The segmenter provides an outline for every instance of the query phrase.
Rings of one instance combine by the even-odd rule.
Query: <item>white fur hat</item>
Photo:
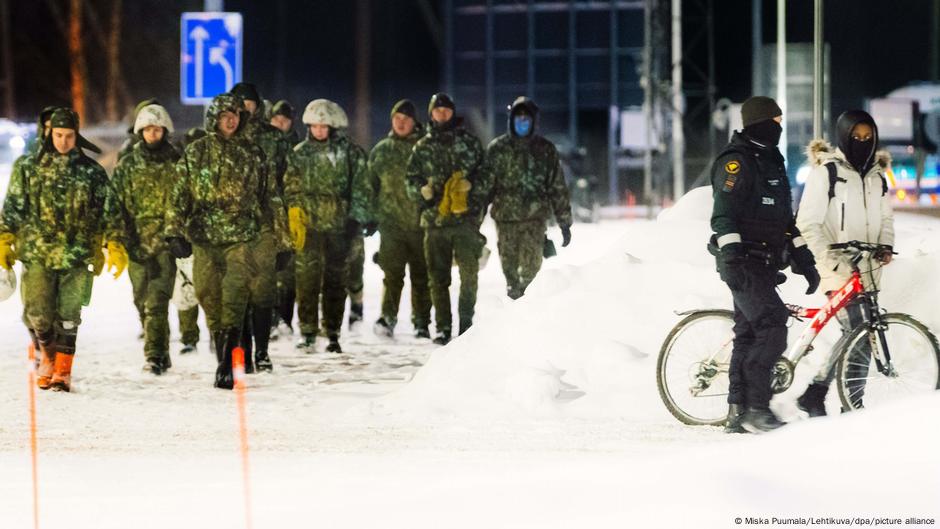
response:
[[[306,125],[321,124],[327,125],[335,129],[345,129],[349,126],[348,118],[344,110],[336,103],[326,99],[317,99],[310,102],[306,107],[301,121]]]
[[[174,132],[173,123],[166,109],[159,105],[154,104],[143,107],[138,113],[134,125],[134,134],[138,134],[143,129],[148,126],[158,126],[166,128],[169,133]]]

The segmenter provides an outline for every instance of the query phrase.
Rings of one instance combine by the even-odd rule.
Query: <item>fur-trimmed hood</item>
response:
[[[810,141],[805,150],[805,154],[811,166],[823,165],[831,161],[836,161],[848,167],[848,163],[844,154],[839,148],[833,146],[827,140],[821,139],[815,139]],[[878,150],[875,154],[874,166],[879,167],[883,170],[890,168],[892,160],[890,153],[885,150]]]

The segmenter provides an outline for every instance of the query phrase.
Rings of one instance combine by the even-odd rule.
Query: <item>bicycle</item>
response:
[[[940,389],[940,345],[928,327],[908,314],[885,312],[878,304],[878,290],[876,286],[866,289],[859,266],[863,259],[891,250],[889,246],[853,241],[831,245],[830,249],[845,254],[852,269],[852,277],[820,308],[806,308],[788,304],[791,320],[798,322],[809,321],[797,340],[773,367],[772,385],[774,393],[784,392],[792,385],[796,366],[813,348],[813,341],[836,314],[852,302],[858,302],[862,308],[863,322],[837,340],[823,369],[836,368],[836,381],[843,410],[849,411],[890,400],[900,394],[919,394]],[[662,401],[673,416],[687,425],[723,425],[727,415],[728,375],[733,337],[733,312],[721,308],[676,312],[683,318],[668,334],[661,348],[657,363],[657,384]]]

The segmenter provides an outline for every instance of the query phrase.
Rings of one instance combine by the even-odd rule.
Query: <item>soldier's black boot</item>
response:
[[[253,310],[252,325],[255,332],[255,366],[258,371],[273,371],[273,365],[268,353],[271,326],[273,317],[273,311],[266,309]]]
[[[786,424],[778,419],[769,408],[763,407],[749,407],[745,413],[742,420],[742,427],[750,433],[766,433],[778,429]]]
[[[301,337],[296,344],[296,348],[302,351],[307,354],[312,354],[316,352],[316,347],[315,349],[317,333],[304,333]]]
[[[329,343],[326,348],[326,352],[330,352],[338,354],[342,354],[342,350],[338,341],[338,335],[332,333],[329,337]]]
[[[350,302],[350,312],[348,320],[348,327],[351,331],[355,325],[363,320],[363,303],[356,303]]]
[[[424,339],[430,339],[430,332],[428,326],[419,326],[415,328],[414,334],[415,338]]]
[[[729,410],[724,430],[725,433],[749,433],[743,428],[742,423],[746,409],[744,405],[738,404],[729,404]]]
[[[211,342],[212,350],[215,354],[217,358],[217,362],[221,364],[224,355],[223,351],[225,339],[225,331],[214,331],[211,336]]]
[[[215,388],[231,390],[234,386],[234,379],[232,365],[232,352],[239,344],[241,337],[242,329],[238,328],[234,328],[224,332],[224,338],[220,340],[223,344],[222,349],[222,357],[217,368],[214,384]]]
[[[240,344],[244,352],[245,374],[252,374],[255,372],[253,360],[253,336],[252,319],[253,315],[256,310],[250,306],[246,313],[242,330]]]
[[[375,336],[381,336],[390,338],[394,335],[393,327],[384,317],[380,317],[375,323],[373,329]]]
[[[826,416],[825,401],[826,395],[828,391],[828,385],[816,383],[812,383],[806,390],[797,400],[797,407],[808,414],[810,418],[817,417]]]
[[[450,342],[451,337],[451,333],[449,329],[439,330],[436,336],[432,342],[439,345],[445,345]]]

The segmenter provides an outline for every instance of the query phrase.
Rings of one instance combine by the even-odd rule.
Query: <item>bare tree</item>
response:
[[[118,100],[119,94],[119,81],[121,77],[120,60],[120,36],[122,24],[122,0],[113,0],[112,4],[110,28],[107,51],[108,59],[108,72],[106,98],[106,113],[108,122],[117,123],[120,118],[120,113]]]
[[[71,69],[71,85],[72,107],[78,114],[83,121],[87,120],[85,103],[87,80],[87,67],[84,53],[82,15],[83,0],[70,0],[68,32],[68,45]]]

